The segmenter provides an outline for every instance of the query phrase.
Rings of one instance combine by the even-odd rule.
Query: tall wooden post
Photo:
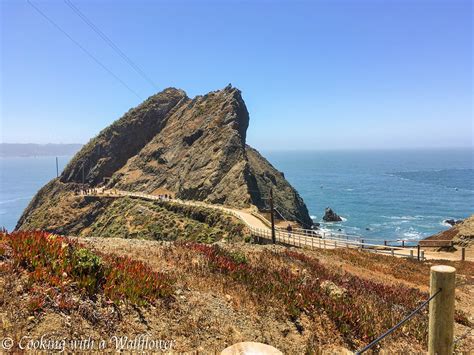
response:
[[[429,309],[429,332],[428,353],[431,355],[445,355],[453,353],[454,310],[455,298],[455,277],[456,269],[452,267],[443,265],[431,266],[430,281],[430,295],[432,296],[441,289],[440,293],[430,302]]]
[[[275,228],[274,217],[274,211],[273,192],[273,188],[270,188],[270,200],[271,218],[271,229],[272,243],[275,244],[276,244]]]

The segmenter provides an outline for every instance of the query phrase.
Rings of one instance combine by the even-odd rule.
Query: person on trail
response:
[[[291,237],[292,228],[291,224],[288,224],[287,228],[286,228],[288,232],[288,237]]]

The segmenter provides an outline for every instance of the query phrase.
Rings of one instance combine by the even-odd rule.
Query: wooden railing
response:
[[[280,229],[275,229],[276,242],[280,244],[310,249],[323,249],[348,248],[362,250],[375,253],[407,258],[415,258],[424,259],[423,252],[421,258],[416,248],[408,248],[386,245],[368,243],[358,237],[339,234],[335,235],[331,233],[296,228],[295,230],[290,232]],[[237,213],[234,209],[219,205],[208,204],[200,201],[194,201],[164,198],[163,196],[159,196],[137,192],[132,192],[113,189],[109,190],[92,189],[85,195],[116,197],[124,196],[140,198],[153,201],[162,200],[193,206],[199,206],[221,210],[222,212],[233,215],[244,223],[253,237],[260,241],[260,238],[271,241],[272,239],[270,227],[258,228],[249,224],[241,214]],[[269,222],[265,218],[254,213],[248,213],[261,220],[267,227]]]

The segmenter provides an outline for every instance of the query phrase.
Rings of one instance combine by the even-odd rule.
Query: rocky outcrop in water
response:
[[[337,222],[342,221],[342,218],[334,212],[331,208],[327,207],[325,210],[325,213],[323,217],[323,220],[327,222]]]
[[[254,206],[260,209],[267,209],[269,190],[273,189],[275,205],[286,219],[298,221],[307,227],[312,224],[308,211],[302,199],[286,180],[283,175],[255,150],[246,144],[246,133],[249,123],[249,115],[239,89],[228,86],[223,89],[190,99],[183,90],[169,88],[152,96],[101,132],[78,152],[58,179],[54,179],[38,192],[19,220],[17,228],[23,229],[38,228],[65,233],[82,231],[94,222],[110,202],[94,198],[74,195],[74,191],[84,185],[91,187],[102,185],[119,189],[154,194],[166,194],[183,199],[196,200],[242,208]]]
[[[463,220],[448,219],[443,221],[445,222],[443,223],[446,223],[452,226],[457,225],[455,224],[459,224],[463,222]]]

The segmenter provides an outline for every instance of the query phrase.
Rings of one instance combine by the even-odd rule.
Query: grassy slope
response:
[[[156,337],[175,338],[177,350],[201,349],[207,351],[218,351],[235,342],[252,340],[269,343],[288,353],[301,353],[319,348],[329,349],[340,347],[355,349],[369,341],[371,336],[368,332],[380,332],[408,312],[428,291],[428,275],[430,264],[420,263],[346,250],[288,252],[287,248],[224,243],[219,250],[203,244],[164,243],[133,239],[111,238],[81,238],[88,248],[97,252],[131,256],[137,260],[146,261],[153,271],[161,273],[173,282],[173,297],[171,302],[156,301],[137,308],[122,303],[115,309],[100,296],[96,299],[80,301],[78,306],[67,311],[60,311],[52,305],[32,314],[26,306],[29,295],[26,271],[6,272],[3,267],[0,280],[4,287],[0,299],[5,327],[3,335],[28,331],[35,335],[48,330],[55,330],[67,337],[66,323],[74,334],[107,336],[117,332],[131,335],[146,332]],[[382,343],[383,349],[391,351],[426,351],[426,314],[416,318],[408,325]],[[472,321],[473,311],[469,301],[472,297],[474,264],[466,262],[453,264],[458,268],[457,309],[463,310]],[[330,296],[331,290],[320,285],[326,279],[334,283],[344,296]],[[458,349],[465,350],[472,349],[472,340],[466,339],[458,344]],[[468,328],[456,323],[456,335],[463,333]],[[369,318],[352,324],[350,320],[364,314]],[[467,320],[458,315],[458,320],[465,324]],[[70,297],[77,297],[73,290]],[[348,307],[339,308],[339,303]]]
[[[36,203],[41,203],[44,208],[37,208],[29,215],[28,219],[22,221],[21,230],[45,230],[63,235],[82,236],[137,238],[169,241],[183,239],[209,243],[224,239],[244,239],[244,226],[238,219],[208,208],[192,206],[181,206],[168,202],[153,202],[125,197],[116,199],[88,197],[75,195],[72,187],[68,190],[64,189],[66,185],[54,180],[43,188],[36,198],[40,201],[33,200],[31,204],[33,208]]]

